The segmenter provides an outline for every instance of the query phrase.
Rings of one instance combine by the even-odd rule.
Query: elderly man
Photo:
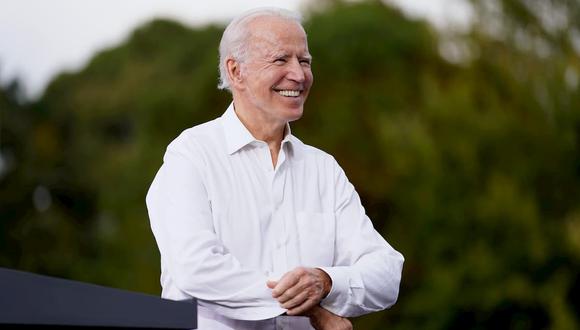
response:
[[[291,134],[289,122],[299,119],[313,81],[306,34],[296,14],[280,9],[259,9],[247,13],[233,20],[225,30],[220,45],[220,88],[231,90],[233,102],[221,117],[186,130],[168,146],[163,163],[148,192],[147,202],[151,224],[161,255],[163,297],[176,300],[199,299],[199,329],[338,329],[350,327],[349,317],[384,309],[394,304],[397,298],[403,259],[374,229],[361,204],[356,191],[332,156],[305,144]]]

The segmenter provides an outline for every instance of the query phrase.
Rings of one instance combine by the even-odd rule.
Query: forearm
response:
[[[328,296],[321,302],[321,306],[336,314],[343,316],[356,316],[388,308],[396,302],[398,295],[404,258],[375,230],[371,221],[366,214],[359,197],[351,183],[347,179],[341,168],[337,167],[336,178],[336,198],[335,203],[336,225],[336,235],[334,263],[332,267],[320,267],[332,277],[333,286]]]
[[[272,298],[270,289],[266,286],[267,276],[263,271],[244,266],[215,239],[209,239],[207,234],[196,237],[188,244],[178,244],[178,239],[169,244],[159,243],[164,265],[164,275],[168,280],[168,284],[173,292],[177,291],[179,296],[194,297],[224,315],[232,318],[246,320],[258,320],[274,317],[284,312],[276,300]]]
[[[390,254],[376,253],[363,256],[354,264],[349,266],[320,267],[332,277],[332,287],[325,299],[321,302],[321,306],[338,315],[352,317],[388,308],[396,302],[398,296],[403,260],[403,256],[394,250]]]

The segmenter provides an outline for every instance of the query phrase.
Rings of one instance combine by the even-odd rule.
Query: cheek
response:
[[[311,70],[310,69],[306,71],[305,72],[305,76],[309,86],[313,86],[312,85],[314,81],[314,78]]]

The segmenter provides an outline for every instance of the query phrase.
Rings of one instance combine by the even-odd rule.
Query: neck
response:
[[[273,120],[269,120],[261,113],[257,111],[251,111],[250,108],[244,106],[234,101],[234,109],[236,114],[242,123],[252,135],[252,136],[258,140],[266,142],[269,147],[273,166],[275,168],[279,152],[281,147],[281,143],[283,139],[286,126],[286,122],[278,122]]]

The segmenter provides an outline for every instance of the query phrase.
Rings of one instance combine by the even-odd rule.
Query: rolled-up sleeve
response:
[[[332,278],[332,289],[325,299],[321,302],[321,306],[334,313],[346,317],[351,317],[388,308],[396,302],[398,295],[404,258],[375,230],[362,205],[360,199],[353,186],[348,180],[343,170],[336,163],[334,184],[335,190],[336,237],[335,260],[333,267],[320,267]]]
[[[178,143],[174,141],[168,148],[163,163],[152,184],[146,199],[152,230],[160,250],[165,278],[184,295],[201,300],[226,317],[242,320],[255,320],[271,318],[284,313],[266,285],[267,276],[259,270],[246,268],[233,256],[217,237],[213,226],[211,206],[203,179],[204,163],[202,155],[193,143]]]

